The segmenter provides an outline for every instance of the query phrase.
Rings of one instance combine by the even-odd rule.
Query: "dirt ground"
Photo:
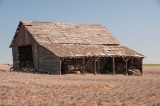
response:
[[[57,75],[37,74],[17,72],[9,72],[9,65],[0,65],[0,105],[21,106],[29,106],[27,105],[36,106],[75,106],[122,106],[120,105],[127,106],[148,106],[152,105],[159,106],[160,104],[160,74],[156,68],[157,71],[153,72],[152,69],[144,71],[144,76],[136,76],[114,75],[91,75],[93,74],[87,75]]]

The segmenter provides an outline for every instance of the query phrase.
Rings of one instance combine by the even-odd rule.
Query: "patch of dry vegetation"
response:
[[[53,75],[36,74],[28,73],[21,73],[5,71],[0,71],[0,105],[43,105],[66,105],[93,106],[104,106],[113,105],[117,106],[122,105],[132,105],[136,106],[145,105],[160,105],[160,90],[159,92],[160,84],[160,76],[152,76],[147,74],[143,76],[134,76],[114,75],[116,76],[108,75],[61,75],[63,76]]]

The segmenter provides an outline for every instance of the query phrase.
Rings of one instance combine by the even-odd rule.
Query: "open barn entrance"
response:
[[[18,47],[19,53],[19,70],[21,70],[25,71],[26,70],[27,71],[33,69],[34,69],[33,55],[32,52],[32,46],[30,45],[26,45],[28,46],[22,46]]]
[[[104,58],[100,58],[99,60],[100,64],[100,73],[103,74],[118,74],[133,75],[141,75],[142,73],[142,59],[130,57],[108,57]]]
[[[124,58],[118,57],[116,58],[115,59],[115,74],[126,74],[126,62],[122,59]]]
[[[62,74],[69,74],[78,73],[79,72],[80,73],[83,67],[82,64],[83,62],[81,58],[76,59],[66,58],[68,59],[64,59],[62,63]]]
[[[87,73],[102,74],[116,74],[135,75],[142,74],[142,59],[140,59],[129,57],[96,57],[87,57],[83,58],[66,58],[62,60],[61,69],[61,73],[64,74],[71,74],[76,73],[83,74]]]
[[[113,57],[103,57],[105,58],[100,58],[99,61],[100,65],[99,63],[100,67],[100,73],[103,74],[124,74],[125,72],[125,63],[123,59],[118,57],[114,57],[114,61],[113,62]],[[114,70],[113,68],[114,66]]]
[[[63,75],[64,74],[73,74],[71,73],[79,74],[90,73],[94,73],[95,69],[94,65],[95,65],[94,61],[96,60],[93,58],[66,58],[68,59],[64,59],[62,63],[62,71],[61,69]]]
[[[112,64],[113,63],[112,58],[108,58],[110,57],[106,58],[100,58],[99,62],[100,64],[100,73],[103,74],[110,74],[114,72],[111,70],[113,70],[112,67],[113,69]]]

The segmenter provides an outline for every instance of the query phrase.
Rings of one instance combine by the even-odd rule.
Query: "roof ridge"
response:
[[[19,21],[22,23],[26,23],[24,24],[29,23],[46,23],[55,24],[68,25],[76,25],[74,26],[78,25],[76,26],[81,25],[93,25],[106,27],[104,25],[100,24],[96,23],[98,24],[94,23],[96,24],[82,24],[68,23],[58,22],[54,22],[40,21],[36,21],[24,20]]]

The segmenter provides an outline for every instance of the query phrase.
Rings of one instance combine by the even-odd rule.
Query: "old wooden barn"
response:
[[[26,21],[20,21],[17,29],[10,46],[12,48],[13,58],[13,66],[14,70],[32,69],[37,72],[45,72],[55,74],[60,74],[77,73],[75,72],[83,73],[87,73],[104,74],[111,73],[115,74],[117,73],[128,74],[130,70],[138,70],[142,73],[142,63],[144,56],[140,54],[133,50],[121,45],[118,41],[104,26],[97,24],[72,24],[56,23],[48,22]]]

